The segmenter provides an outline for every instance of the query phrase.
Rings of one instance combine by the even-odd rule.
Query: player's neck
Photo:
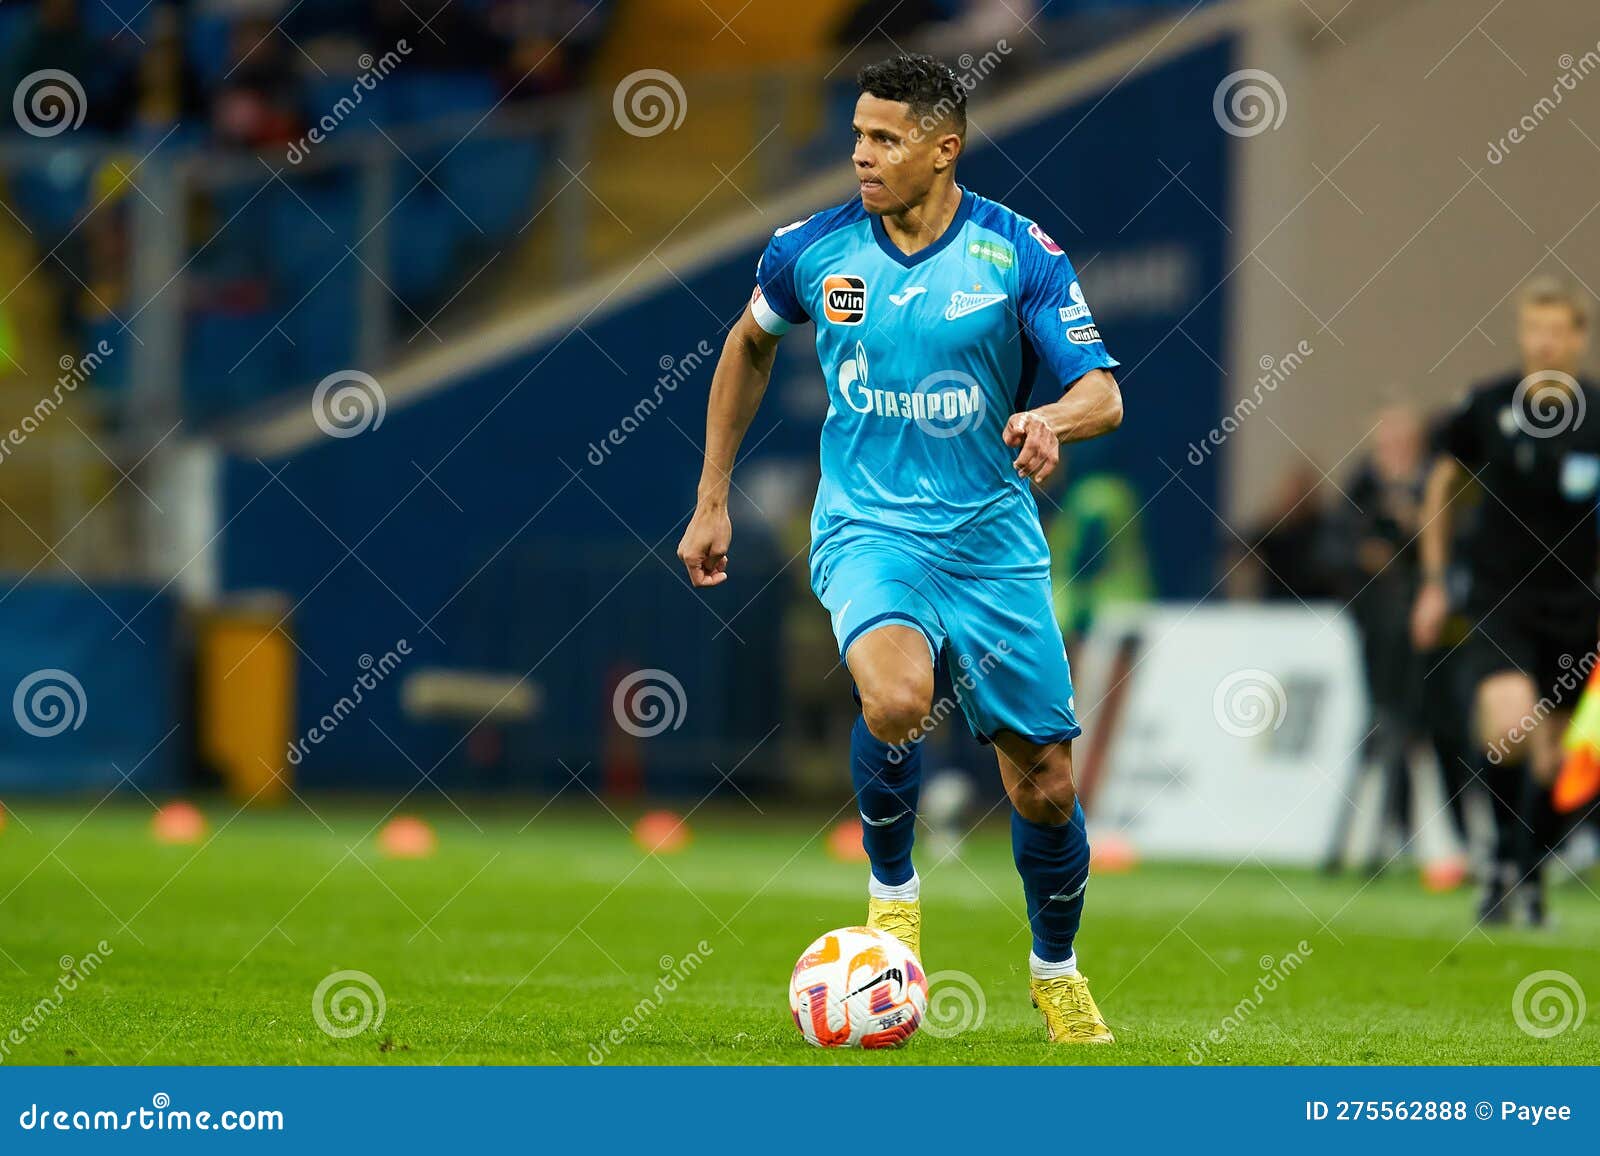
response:
[[[885,232],[896,247],[909,256],[935,243],[951,225],[960,208],[963,191],[951,180],[932,190],[926,199],[897,213],[885,213],[882,218]]]
[[[1550,375],[1559,374],[1577,380],[1579,367],[1575,364],[1562,366],[1524,363],[1523,368],[1524,379],[1535,377],[1546,378],[1551,386],[1565,388],[1565,382],[1562,377]]]

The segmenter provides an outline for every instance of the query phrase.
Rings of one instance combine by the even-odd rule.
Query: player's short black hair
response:
[[[907,103],[914,120],[928,129],[946,121],[964,138],[966,129],[966,91],[954,71],[939,58],[924,54],[902,54],[860,69],[856,79],[861,92],[881,99]]]

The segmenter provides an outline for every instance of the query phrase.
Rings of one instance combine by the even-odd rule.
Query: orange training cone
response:
[[[657,810],[646,813],[637,821],[632,830],[633,839],[640,848],[649,853],[669,854],[681,851],[688,846],[691,840],[691,833],[684,818],[675,812],[667,810]]]
[[[199,843],[207,832],[207,823],[203,814],[191,803],[180,800],[161,806],[152,818],[151,831],[154,838],[161,843],[176,845],[189,845]]]
[[[863,829],[859,819],[846,819],[837,824],[831,831],[827,840],[827,850],[831,857],[844,863],[864,863],[869,860],[863,844]]]
[[[431,856],[437,848],[437,837],[432,827],[419,817],[401,815],[391,820],[380,831],[377,842],[380,852],[388,858],[403,859],[419,859]]]

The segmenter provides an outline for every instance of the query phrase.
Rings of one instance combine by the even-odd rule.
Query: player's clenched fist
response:
[[[726,567],[732,532],[730,519],[725,507],[698,507],[687,528],[678,548],[678,556],[686,567],[693,587],[707,587],[720,584],[727,579]]]
[[[1047,421],[1038,413],[1027,411],[1011,415],[1003,434],[1006,445],[1020,449],[1014,464],[1017,474],[1043,485],[1055,471],[1060,461],[1060,443]]]

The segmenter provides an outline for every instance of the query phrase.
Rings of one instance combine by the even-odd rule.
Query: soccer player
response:
[[[852,733],[851,767],[870,865],[868,925],[896,934],[921,958],[920,882],[911,862],[924,732],[931,723],[935,663],[946,663],[973,734],[994,746],[1011,805],[1013,844],[1032,932],[1031,992],[1053,1042],[1112,1042],[1073,953],[1089,870],[1089,846],[1073,780],[1071,740],[1080,733],[1062,636],[1053,616],[1048,553],[1030,486],[1055,472],[1062,443],[1095,437],[1118,427],[1123,407],[1108,355],[1067,256],[1041,227],[955,183],[966,127],[965,92],[951,69],[932,57],[902,55],[862,70],[853,124],[859,197],[776,231],[759,264],[754,297],[727,338],[710,390],[704,465],[695,512],[678,549],[696,587],[725,582],[732,531],[726,503],[736,452],[765,390],[779,338],[791,327],[811,320],[830,402],[821,437],[821,477],[812,517],[810,567],[813,589],[827,610],[862,708]],[[1023,410],[1041,362],[1068,388],[1059,401]]]
[[[1479,520],[1464,553],[1470,584],[1466,608],[1474,625],[1463,645],[1462,665],[1474,689],[1474,731],[1485,760],[1485,784],[1496,807],[1497,841],[1479,917],[1486,922],[1505,922],[1515,913],[1535,927],[1545,922],[1542,864],[1560,836],[1550,791],[1561,762],[1561,739],[1592,660],[1600,609],[1594,582],[1600,557],[1595,511],[1600,497],[1600,413],[1600,391],[1577,378],[1588,340],[1588,304],[1577,292],[1554,280],[1537,280],[1524,289],[1518,308],[1517,332],[1522,370],[1473,389],[1441,428],[1439,456],[1427,481],[1420,544],[1422,582],[1412,614],[1413,639],[1422,650],[1435,645],[1450,607],[1444,580],[1451,560],[1452,503],[1472,477],[1482,486]]]

